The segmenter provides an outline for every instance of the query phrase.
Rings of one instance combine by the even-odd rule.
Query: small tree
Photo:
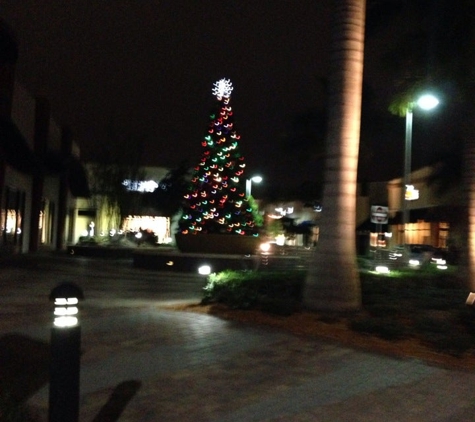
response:
[[[103,143],[97,160],[89,165],[89,173],[91,196],[90,202],[92,207],[97,209],[96,230],[106,232],[113,228],[117,229],[121,227],[124,218],[139,208],[140,194],[128,191],[124,184],[126,180],[136,181],[144,178],[144,172],[140,168],[140,164],[142,140],[127,137],[118,142],[115,136],[114,141]]]
[[[160,215],[172,218],[174,216],[180,212],[183,206],[184,199],[183,197],[188,187],[188,182],[190,174],[189,164],[185,160],[177,167],[169,171],[159,182],[158,188],[153,193],[144,193],[142,202],[144,206],[152,208]]]

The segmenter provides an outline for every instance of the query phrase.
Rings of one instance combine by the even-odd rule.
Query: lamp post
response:
[[[411,181],[411,171],[412,149],[413,108],[416,106],[424,110],[429,110],[434,108],[439,104],[439,100],[434,96],[430,94],[424,94],[417,101],[408,103],[406,110],[405,146],[404,164],[403,183],[401,189],[403,235],[402,244],[406,244],[406,226],[410,220],[410,211],[407,204],[406,191]]]
[[[252,182],[257,183],[263,182],[261,181],[264,179],[260,176],[254,176],[249,179],[246,179],[246,197],[249,197],[251,194]]]

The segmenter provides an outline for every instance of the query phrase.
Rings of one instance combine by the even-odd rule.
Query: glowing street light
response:
[[[257,183],[261,183],[263,179],[261,176],[257,175],[250,178],[251,179],[246,179],[246,197],[249,197],[251,194],[252,182]]]
[[[417,102],[417,106],[424,110],[430,110],[434,108],[439,104],[439,100],[434,96],[431,94],[425,94],[420,97]]]
[[[403,233],[403,239],[402,244],[406,243],[406,226],[409,221],[409,209],[407,205],[406,190],[410,184],[412,145],[412,143],[413,110],[416,106],[424,110],[430,110],[434,108],[439,104],[439,100],[431,94],[424,94],[417,101],[408,103],[406,109],[406,120],[405,143],[404,170],[403,184],[401,188],[402,213]]]

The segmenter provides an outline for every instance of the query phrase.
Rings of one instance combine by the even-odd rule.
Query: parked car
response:
[[[429,264],[432,262],[432,258],[436,255],[437,250],[438,249],[430,245],[424,244],[408,244],[404,245],[398,245],[389,255],[389,259],[399,261],[403,264],[411,267],[419,268]]]

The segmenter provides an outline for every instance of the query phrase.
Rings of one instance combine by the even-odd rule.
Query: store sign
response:
[[[412,185],[406,185],[405,198],[407,201],[415,200],[419,199],[419,190],[414,188],[414,186]]]
[[[371,222],[377,224],[387,224],[388,222],[388,208],[389,207],[376,205],[371,207]]]

